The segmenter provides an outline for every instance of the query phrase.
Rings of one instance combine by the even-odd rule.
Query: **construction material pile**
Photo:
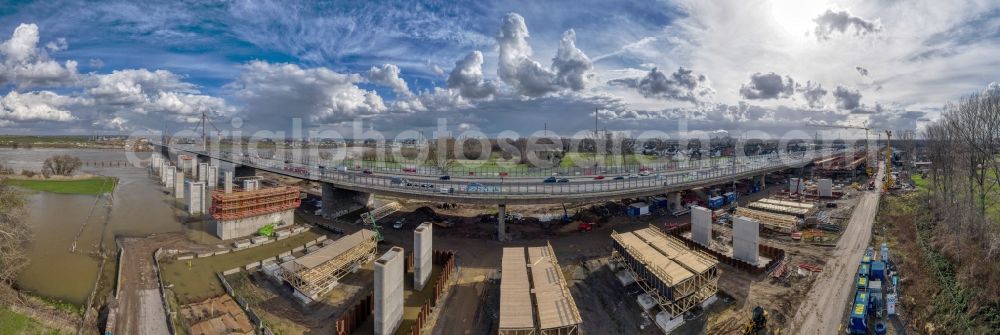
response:
[[[760,224],[769,229],[777,231],[789,233],[792,232],[798,223],[798,219],[794,216],[790,215],[773,213],[741,207],[737,209],[735,215],[751,218],[757,220]]]

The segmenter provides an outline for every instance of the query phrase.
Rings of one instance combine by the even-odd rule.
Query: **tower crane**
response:
[[[891,139],[892,134],[891,130],[885,130],[887,138],[884,161],[885,167],[885,174],[883,188],[883,192],[887,192],[894,183],[893,178],[891,174],[892,162]]]

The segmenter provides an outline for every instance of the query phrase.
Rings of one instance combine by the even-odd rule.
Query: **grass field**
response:
[[[47,327],[28,317],[3,307],[0,307],[0,335],[39,335],[43,334],[48,335],[58,335],[63,333],[58,330]]]
[[[4,184],[15,186],[30,190],[55,193],[68,194],[74,194],[97,195],[113,191],[117,183],[116,178],[104,177],[94,177],[94,178],[75,180],[32,180],[8,179],[3,181]]]

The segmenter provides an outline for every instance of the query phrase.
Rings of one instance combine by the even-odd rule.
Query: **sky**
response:
[[[9,1],[0,5],[0,134],[124,134],[147,131],[194,129],[203,112],[221,129],[291,131],[295,119],[306,130],[372,129],[391,134],[432,132],[444,123],[450,132],[494,136],[527,135],[544,130],[566,136],[598,127],[638,134],[709,134],[720,131],[744,137],[788,137],[790,132],[807,137],[821,131],[828,137],[857,137],[863,130],[821,128],[813,125],[869,126],[876,129],[917,130],[936,119],[948,103],[986,88],[1000,76],[1000,3],[993,1],[806,1],[802,0],[664,1],[352,1],[323,3],[287,1],[49,1]]]

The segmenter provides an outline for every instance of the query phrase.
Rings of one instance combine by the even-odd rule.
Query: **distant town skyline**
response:
[[[987,88],[999,78],[1000,4],[987,1],[932,2],[810,1],[779,0],[771,1],[724,1],[506,2],[466,4],[368,2],[324,5],[278,1],[173,3],[52,1],[0,4],[0,134],[125,134],[142,131],[191,129],[205,111],[223,128],[233,128],[232,118],[239,117],[239,129],[289,131],[293,117],[302,120],[304,129],[349,129],[355,120],[392,135],[407,130],[433,132],[439,119],[447,119],[453,131],[474,130],[493,136],[507,130],[529,135],[544,128],[565,137],[594,127],[595,111],[603,127],[615,131],[677,130],[680,126],[696,135],[724,130],[734,135],[754,130],[779,137],[792,129],[828,133],[827,137],[860,138],[864,131],[817,129],[808,124],[866,125],[879,129],[917,130],[938,117],[946,103]]]

